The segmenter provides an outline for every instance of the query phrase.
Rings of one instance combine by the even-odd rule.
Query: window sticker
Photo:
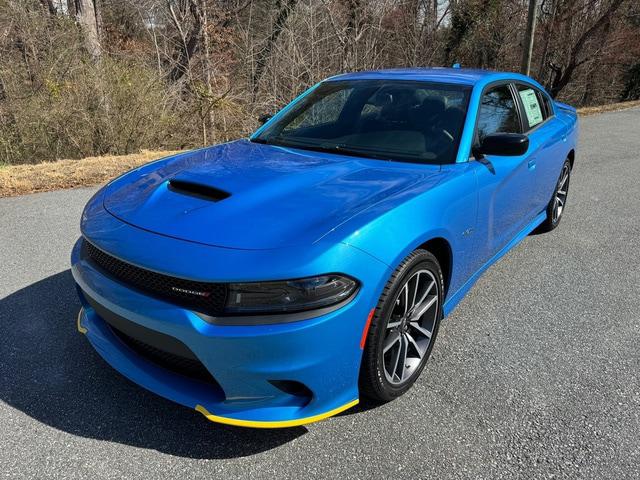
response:
[[[525,111],[528,121],[530,128],[542,122],[543,118],[542,112],[535,91],[532,89],[527,89],[519,91],[524,107]]]

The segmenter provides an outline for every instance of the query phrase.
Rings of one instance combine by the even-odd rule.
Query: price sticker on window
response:
[[[543,121],[543,117],[537,95],[533,89],[527,89],[519,91],[528,121],[530,128],[542,122]]]

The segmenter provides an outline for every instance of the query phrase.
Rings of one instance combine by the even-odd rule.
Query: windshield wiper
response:
[[[392,160],[392,158],[380,154],[365,148],[361,149],[357,147],[346,147],[340,144],[323,144],[315,145],[302,142],[297,142],[293,140],[277,137],[269,140],[259,138],[253,139],[259,143],[271,145],[315,151],[326,153],[340,154],[344,155],[368,158],[373,158],[383,160]]]
[[[334,152],[340,153],[345,155],[349,155],[390,161],[393,159],[388,156],[381,154],[379,151],[372,149],[357,147],[350,146],[346,147],[340,144],[336,144],[329,149]]]

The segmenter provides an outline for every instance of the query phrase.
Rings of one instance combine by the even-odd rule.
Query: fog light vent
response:
[[[290,380],[269,380],[269,384],[270,383],[277,388],[287,394],[306,400],[305,405],[311,401],[313,394],[309,388],[301,382]]]

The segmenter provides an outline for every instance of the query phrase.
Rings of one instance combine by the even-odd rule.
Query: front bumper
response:
[[[80,241],[72,252],[72,272],[78,287],[83,306],[78,318],[78,330],[85,334],[95,349],[110,365],[132,381],[164,397],[202,413],[210,420],[231,425],[266,428],[295,426],[317,421],[345,410],[358,403],[358,377],[362,351],[360,347],[361,336],[369,312],[375,304],[385,280],[387,267],[355,249],[353,255],[363,258],[354,263],[362,263],[363,272],[376,281],[364,281],[356,297],[346,305],[325,315],[292,323],[248,326],[222,326],[209,324],[194,312],[138,292],[107,276],[80,256]],[[172,337],[188,347],[216,381],[219,388],[160,367],[127,346],[89,303],[88,297],[104,309],[131,322]],[[307,388],[311,395],[295,395],[278,388],[272,381],[298,382]]]

